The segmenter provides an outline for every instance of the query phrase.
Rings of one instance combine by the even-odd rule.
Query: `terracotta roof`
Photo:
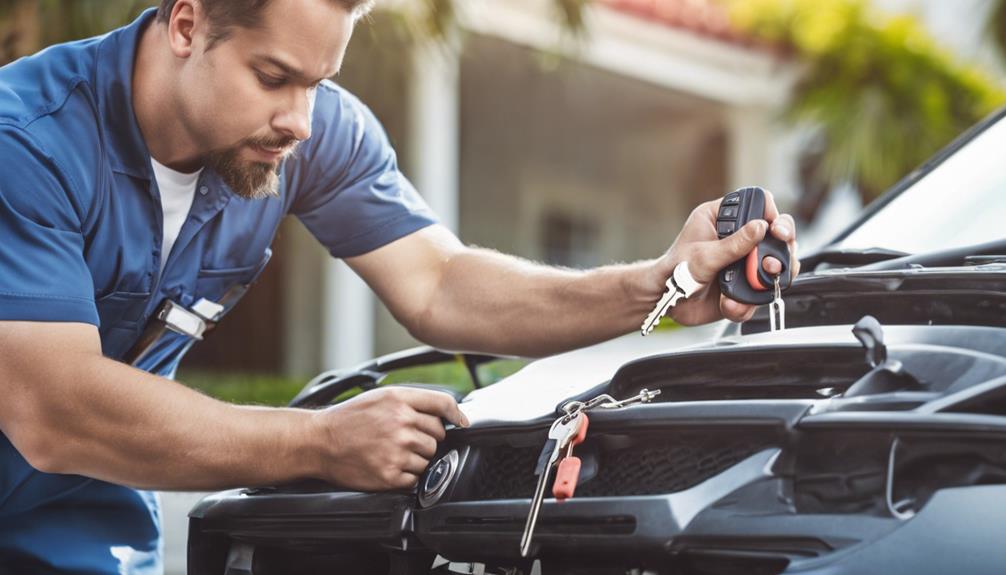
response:
[[[649,21],[684,30],[705,37],[729,43],[756,47],[764,49],[769,47],[731,25],[726,7],[711,0],[601,0],[600,4],[617,11],[633,15]]]

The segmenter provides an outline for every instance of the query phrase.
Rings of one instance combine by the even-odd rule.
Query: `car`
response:
[[[723,574],[1006,573],[1006,246],[1006,108],[977,125],[873,203],[833,241],[801,259],[802,271],[785,293],[786,329],[771,332],[765,307],[744,324],[720,323],[708,341],[680,348],[636,335],[618,348],[596,347],[535,361],[497,383],[467,393],[461,402],[473,425],[450,430],[416,489],[404,492],[356,493],[318,482],[229,490],[208,496],[190,511],[188,573],[202,575],[334,573],[389,574]],[[581,463],[575,496],[564,501],[545,498],[526,557],[520,543],[538,479],[533,473],[554,420],[602,394],[624,400],[645,391],[650,402],[590,409],[585,440],[574,448]],[[351,370],[323,373],[307,384],[291,405],[318,409],[358,390],[375,387],[400,368],[461,361],[475,382],[498,358],[422,348],[380,358]]]

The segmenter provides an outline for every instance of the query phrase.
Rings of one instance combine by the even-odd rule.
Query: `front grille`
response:
[[[618,436],[616,440],[595,436],[575,451],[584,461],[584,473],[590,469],[592,461],[596,461],[596,475],[582,479],[576,491],[577,497],[625,496],[673,493],[690,488],[716,475],[757,452],[772,446],[772,439],[742,438],[735,432],[728,436],[713,434],[665,434],[661,436],[635,437]],[[533,474],[540,447],[481,446],[471,489],[467,490],[467,500],[482,500],[531,498],[538,478]]]

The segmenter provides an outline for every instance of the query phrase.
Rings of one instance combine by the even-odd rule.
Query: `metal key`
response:
[[[577,433],[581,422],[582,414],[578,413],[571,415],[565,414],[557,419],[552,425],[549,431],[548,438],[549,442],[556,441],[550,457],[541,472],[526,523],[520,546],[521,555],[526,558],[530,551],[533,533],[544,497],[551,471],[570,441]]]
[[[648,335],[658,324],[669,308],[675,306],[680,299],[689,297],[703,287],[693,277],[689,270],[687,261],[683,261],[676,265],[671,276],[665,283],[667,290],[657,303],[653,310],[645,319],[641,327],[642,336]]]
[[[581,422],[575,434],[568,440],[565,453],[558,466],[552,494],[559,503],[573,497],[577,485],[582,463],[580,458],[573,456],[573,447],[584,442],[589,424],[589,420],[587,414],[582,412],[579,415]]]
[[[774,276],[774,298],[769,305],[770,327],[770,331],[785,330],[785,304],[781,296],[780,275]]]

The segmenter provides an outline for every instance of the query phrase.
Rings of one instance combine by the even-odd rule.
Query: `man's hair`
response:
[[[208,42],[208,48],[227,38],[235,27],[248,28],[258,27],[261,23],[262,13],[269,4],[271,0],[199,0],[210,23],[211,30]],[[365,15],[372,7],[375,0],[329,0],[347,10],[355,19]],[[177,0],[161,0],[158,10],[157,21],[167,23]]]

